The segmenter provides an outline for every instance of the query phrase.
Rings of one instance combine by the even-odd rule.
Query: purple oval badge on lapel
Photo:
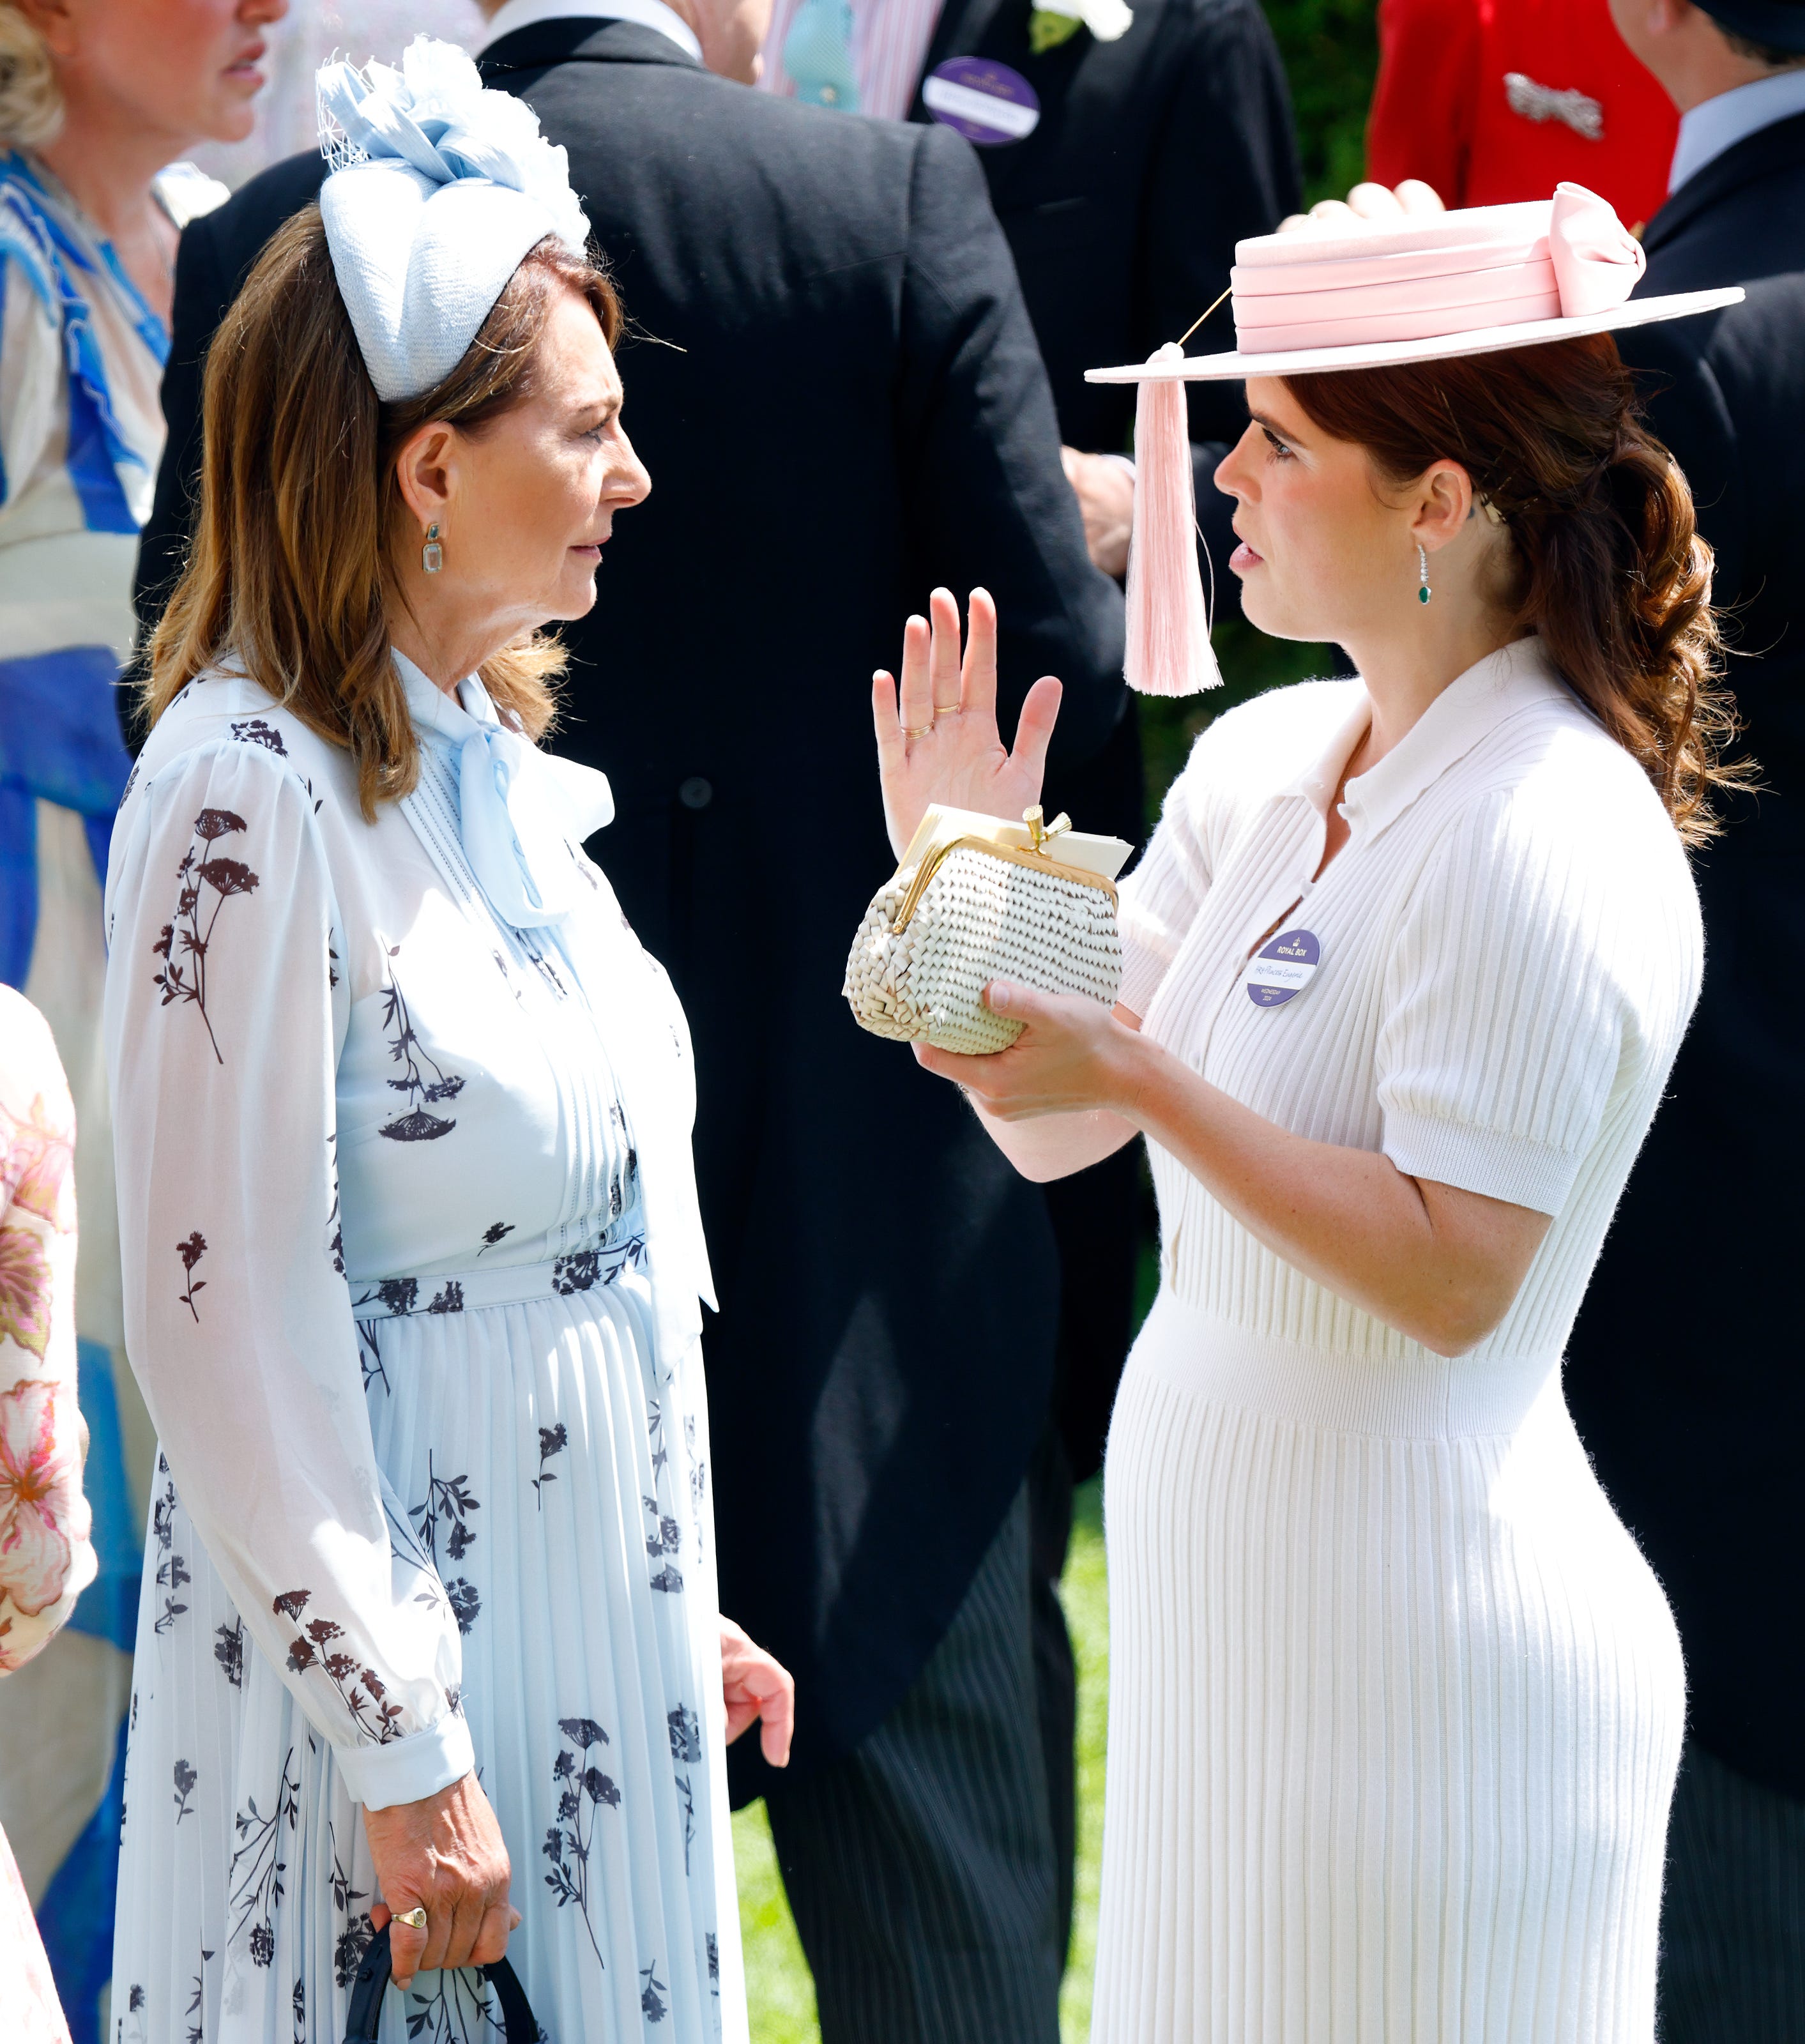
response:
[[[923,82],[923,100],[934,119],[951,127],[978,147],[996,146],[1024,139],[1038,125],[1040,117],[1039,98],[1029,83],[1011,67],[988,59],[961,56],[943,63]]]
[[[1281,933],[1260,950],[1249,962],[1241,981],[1254,1005],[1265,1007],[1276,1006],[1292,999],[1311,982],[1320,962],[1320,946],[1315,936],[1304,929],[1293,929]]]

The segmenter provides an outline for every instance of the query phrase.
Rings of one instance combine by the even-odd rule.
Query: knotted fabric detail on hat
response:
[[[1643,251],[1606,201],[1577,184],[1562,182],[1552,200],[1350,225],[1343,221],[1239,243],[1231,279],[1238,348],[1250,354],[1438,338],[1488,328],[1601,313],[1626,302],[1646,268]]]
[[[570,183],[566,155],[542,136],[536,114],[515,95],[484,88],[472,60],[456,47],[420,36],[404,54],[400,70],[374,61],[364,70],[335,60],[317,75],[323,149],[335,167],[319,197],[336,278],[378,396],[388,403],[421,394],[444,380],[463,357],[525,254],[548,236],[579,254],[586,244],[590,225]]]
[[[1607,202],[1576,183],[1564,182],[1557,186],[1552,205],[1548,248],[1559,292],[1561,316],[1573,317],[1606,311],[1626,302],[1646,271],[1646,257],[1640,243],[1628,232]]]

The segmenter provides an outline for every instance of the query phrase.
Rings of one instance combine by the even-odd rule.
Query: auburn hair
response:
[[[1690,488],[1671,455],[1642,421],[1633,382],[1608,334],[1452,360],[1288,378],[1285,386],[1313,423],[1335,437],[1364,446],[1383,480],[1401,486],[1444,459],[1465,468],[1477,496],[1502,519],[1511,544],[1512,577],[1504,597],[1518,628],[1537,631],[1557,670],[1647,773],[1684,840],[1697,845],[1719,828],[1708,806],[1714,790],[1749,786],[1751,767],[1721,758],[1738,725],[1732,698],[1720,685],[1721,640],[1711,597],[1713,555],[1697,529]]]
[[[152,640],[143,710],[152,724],[190,679],[231,660],[309,728],[352,755],[363,816],[412,790],[418,776],[418,747],[390,644],[389,617],[396,586],[388,562],[405,529],[395,463],[401,446],[422,425],[440,420],[474,435],[532,394],[540,336],[559,291],[572,289],[589,302],[611,347],[622,324],[617,296],[600,264],[548,237],[528,252],[457,367],[431,391],[389,405],[378,400],[337,285],[317,204],[293,216],[268,243],[212,341],[205,369],[201,488],[188,560]],[[478,671],[501,717],[536,740],[551,725],[566,654],[555,640],[537,632],[493,655]]]

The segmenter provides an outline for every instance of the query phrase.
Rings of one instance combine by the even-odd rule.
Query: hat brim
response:
[[[1145,381],[1212,381],[1326,373],[1450,359],[1551,343],[1702,313],[1740,302],[1745,294],[1741,286],[1732,286],[1627,302],[1597,313],[1480,328],[1454,335],[1264,353],[1227,352],[1211,355],[1086,371],[1085,382],[1102,384],[1136,383]]]

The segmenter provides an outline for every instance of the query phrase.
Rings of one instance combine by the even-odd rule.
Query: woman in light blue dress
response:
[[[555,659],[532,627],[586,610],[611,521],[649,486],[620,426],[613,294],[582,252],[587,225],[524,104],[480,89],[467,57],[423,40],[397,73],[330,75],[343,170],[268,248],[213,345],[205,398],[207,453],[194,558],[153,647],[152,730],[120,813],[109,886],[108,1051],[114,1088],[129,1350],[161,1441],[139,1627],[113,1996],[117,2044],[267,2044],[340,2036],[362,1950],[392,1915],[397,1980],[382,2034],[438,2044],[498,2034],[498,2004],[470,1965],[508,1954],[551,2044],[746,2036],[723,1747],[762,1713],[767,1755],[787,1752],[789,1678],[718,1613],[699,1308],[710,1287],[688,1147],[695,1094],[682,1010],[581,847],[612,813],[605,780],[538,751]]]

